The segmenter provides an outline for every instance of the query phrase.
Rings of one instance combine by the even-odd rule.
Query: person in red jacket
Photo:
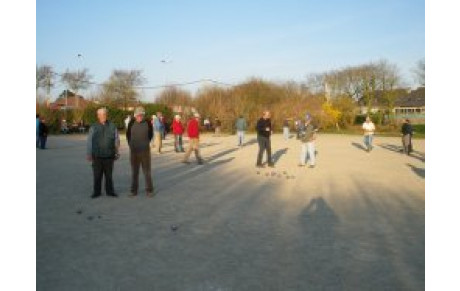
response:
[[[198,164],[202,165],[203,161],[200,155],[199,150],[199,121],[200,115],[197,113],[195,113],[193,118],[190,119],[187,126],[187,132],[189,139],[189,146],[186,152],[184,157],[183,162],[187,164],[190,163],[188,160],[192,150],[195,152],[195,156],[197,160]]]
[[[172,123],[172,130],[174,137],[175,152],[185,152],[183,148],[183,141],[182,137],[184,130],[184,128],[181,122],[181,118],[180,115],[176,115]]]

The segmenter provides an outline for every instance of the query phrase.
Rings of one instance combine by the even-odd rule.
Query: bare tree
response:
[[[92,76],[88,74],[88,69],[84,68],[86,69],[84,69],[80,71],[70,71],[67,69],[65,73],[61,75],[61,81],[67,84],[68,87],[74,91],[76,99],[76,106],[78,109],[79,105],[78,91],[88,88],[89,87]]]
[[[43,65],[39,67],[37,65],[36,70],[36,85],[37,97],[39,88],[43,88],[45,89],[47,94],[47,98],[51,98],[50,97],[51,88],[54,87],[54,82],[55,74],[52,67],[48,65]]]
[[[108,81],[105,82],[103,87],[106,95],[106,100],[110,102],[114,102],[118,104],[122,104],[124,110],[127,110],[128,104],[137,101],[138,93],[136,90],[136,86],[142,85],[145,81],[142,75],[142,70],[113,70],[113,71]]]
[[[423,87],[425,86],[425,59],[422,59],[417,62],[416,66],[413,70],[414,75],[417,82]]]

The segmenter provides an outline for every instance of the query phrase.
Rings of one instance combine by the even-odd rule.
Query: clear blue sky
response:
[[[37,65],[50,64],[59,72],[87,67],[97,83],[105,81],[113,69],[142,69],[149,86],[164,84],[166,82],[185,82],[205,78],[210,78],[229,83],[239,82],[253,76],[274,80],[305,80],[308,74],[377,60],[384,58],[398,65],[407,85],[414,85],[411,70],[417,61],[425,56],[425,8],[423,0],[354,1],[309,1],[245,1],[241,0],[223,1],[139,1],[103,1],[99,0],[65,1],[37,0],[36,47]],[[147,100],[158,91],[148,90],[142,93]],[[166,64],[160,62],[166,57],[172,61]],[[55,91],[64,89],[61,84]],[[76,58],[80,52],[84,58]]]

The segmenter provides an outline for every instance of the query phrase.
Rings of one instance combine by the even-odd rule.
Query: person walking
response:
[[[181,152],[186,152],[183,148],[183,136],[184,128],[182,124],[180,115],[176,115],[172,123],[172,130],[174,137],[174,141],[175,151],[176,153]]]
[[[221,130],[221,122],[219,118],[216,118],[215,121],[215,136],[220,136]]]
[[[403,150],[405,154],[410,155],[410,154],[412,151],[412,141],[413,129],[411,123],[409,119],[405,119],[401,129],[402,134],[402,138]]]
[[[303,167],[306,165],[306,161],[309,160],[310,162],[310,168],[314,168],[316,163],[315,154],[315,148],[316,132],[314,127],[311,121],[311,117],[307,114],[304,126],[305,124],[305,131],[301,135],[301,143],[302,141],[299,167]]]
[[[157,115],[153,115],[152,118],[152,123],[154,131],[154,138],[155,150],[159,153],[157,154],[161,154],[162,146],[162,142],[163,132],[164,128],[162,123],[159,117],[159,114],[161,117],[161,113],[157,111]]]
[[[211,124],[209,116],[208,118],[205,118],[203,123],[207,132],[209,132],[211,129]]]
[[[137,107],[134,112],[134,120],[129,123],[126,133],[126,137],[130,151],[130,159],[132,174],[131,190],[130,197],[135,197],[138,193],[139,170],[142,165],[142,170],[144,175],[147,197],[153,197],[153,189],[151,173],[151,163],[150,142],[153,136],[153,128],[151,123],[144,118],[145,114],[145,111],[143,107]]]
[[[46,149],[46,144],[48,133],[48,126],[47,126],[45,118],[42,118],[39,124],[39,145],[40,149]]]
[[[199,121],[200,115],[197,113],[195,113],[193,118],[190,119],[187,125],[187,132],[189,139],[189,146],[185,154],[184,158],[182,162],[187,164],[190,163],[189,160],[190,155],[193,150],[198,163],[199,165],[203,165],[203,160],[200,154],[199,149]]]
[[[270,116],[271,116],[269,111],[264,111],[262,117],[258,121],[256,127],[258,144],[259,148],[256,165],[258,167],[263,167],[262,160],[263,155],[266,150],[267,153],[267,163],[269,167],[274,167],[271,155],[271,142],[270,137],[272,132],[272,128]]]
[[[367,116],[366,119],[366,121],[364,122],[362,127],[364,132],[364,143],[366,147],[368,152],[370,152],[373,148],[373,139],[375,130],[375,126],[373,122],[371,120],[369,116]]]
[[[119,148],[120,142],[117,129],[114,123],[110,122],[107,118],[107,108],[99,108],[97,111],[97,117],[98,121],[91,126],[89,132],[87,140],[87,160],[92,162],[93,174],[93,193],[91,198],[96,198],[101,196],[101,187],[103,176],[105,179],[105,191],[108,196],[117,197],[117,195],[114,190],[112,175],[114,162],[119,156]]]
[[[283,122],[283,135],[285,140],[288,140],[289,138],[289,123],[288,119],[285,119]]]
[[[245,118],[242,116],[244,115],[240,115],[235,124],[236,129],[237,131],[238,145],[239,147],[243,146],[245,132],[247,128],[247,124]]]

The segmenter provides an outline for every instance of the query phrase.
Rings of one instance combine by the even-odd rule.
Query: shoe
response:
[[[315,169],[315,165],[310,165],[309,168],[313,169],[314,167]]]
[[[205,163],[201,160],[199,160],[198,163],[198,165],[203,165]]]
[[[298,164],[298,167],[305,167],[305,164]]]
[[[275,167],[273,163],[268,163],[268,167],[273,168]]]
[[[183,149],[181,150],[179,151],[183,153],[186,151]]]
[[[265,167],[261,164],[256,164],[256,167],[259,168],[263,168]]]
[[[127,196],[132,197],[136,197],[137,195],[137,193],[132,192]]]
[[[119,196],[115,193],[109,193],[111,194],[107,194],[107,196],[113,197],[117,197]]]
[[[190,164],[190,162],[188,161],[182,161],[182,163],[186,164]]]
[[[101,196],[101,194],[94,194],[90,197],[93,199],[97,198]]]
[[[153,191],[151,192],[147,192],[146,196],[149,198],[151,198],[155,196],[154,192]]]

